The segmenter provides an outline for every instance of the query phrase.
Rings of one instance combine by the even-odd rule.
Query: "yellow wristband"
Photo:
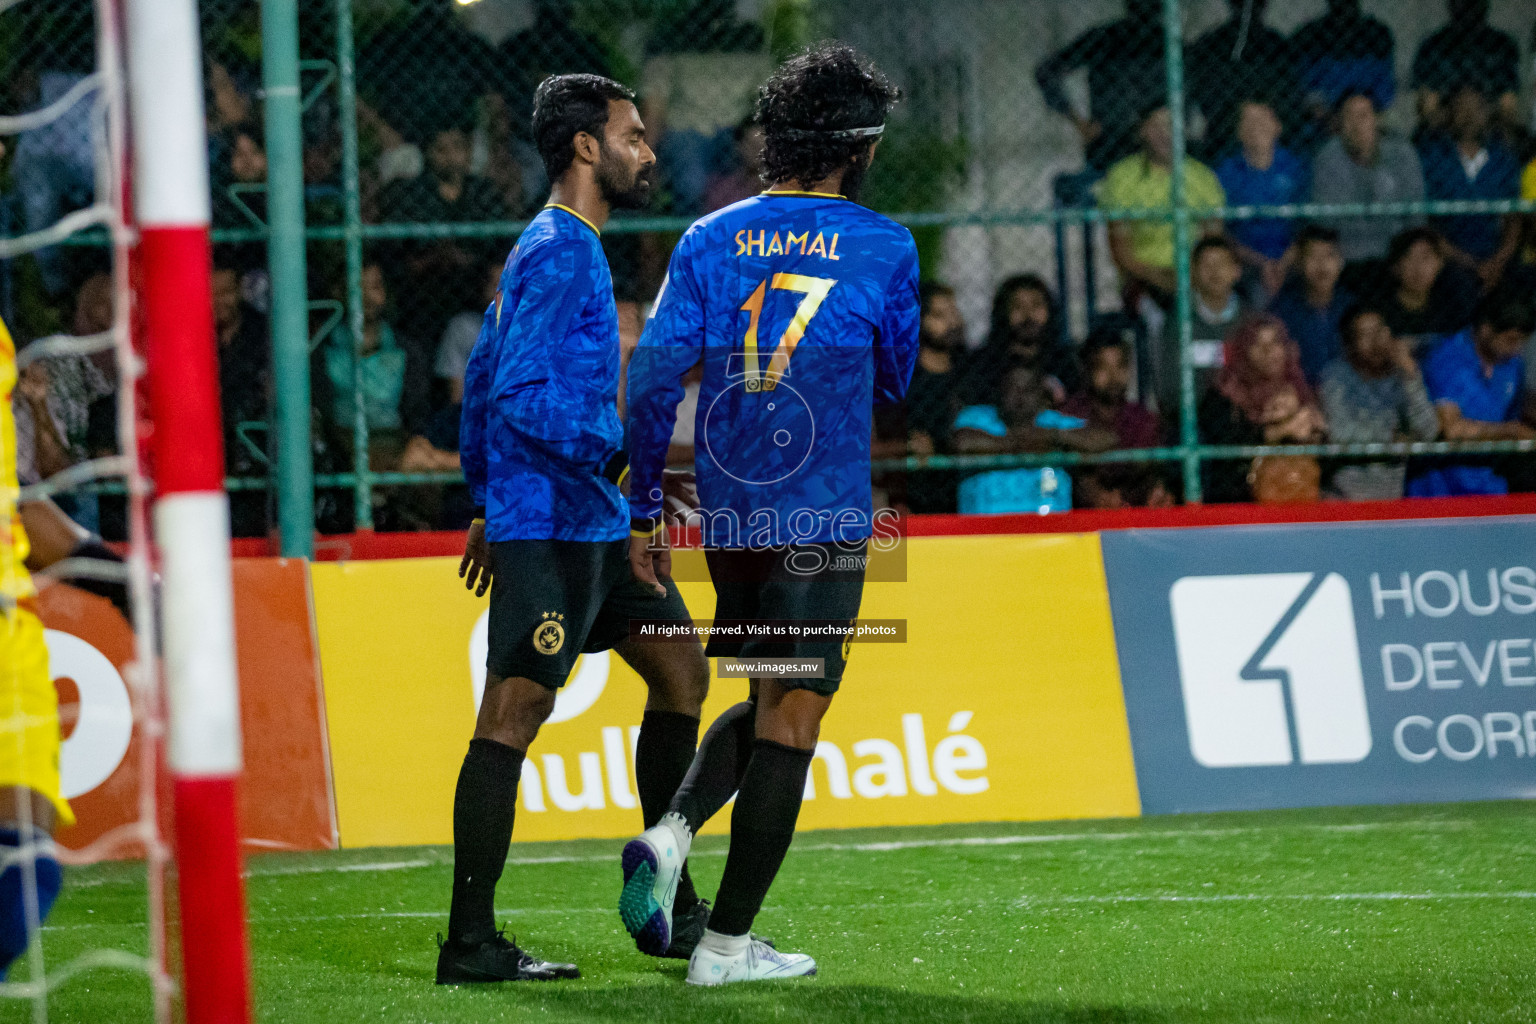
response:
[[[472,521],[472,526],[484,526],[486,521],[482,519],[477,518]]]
[[[658,521],[655,526],[648,530],[638,530],[631,527],[630,534],[632,537],[649,539],[654,537],[661,533],[665,528],[665,523]]]

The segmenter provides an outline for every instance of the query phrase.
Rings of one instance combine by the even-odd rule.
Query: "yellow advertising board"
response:
[[[1099,545],[1096,535],[911,538],[907,543],[907,580],[867,584],[861,618],[907,620],[906,643],[855,643],[841,689],[823,725],[799,828],[1126,816],[1140,811]],[[456,574],[457,558],[314,564],[312,574],[341,842],[349,847],[450,842],[453,792],[483,684],[487,601],[467,594]],[[614,654],[583,655],[525,763],[518,807],[518,840],[627,836],[640,828],[632,761],[645,698],[644,683]],[[746,680],[713,679],[704,724],[746,694]],[[708,582],[680,588],[697,618],[710,618],[715,600]],[[728,808],[705,831],[728,829]]]

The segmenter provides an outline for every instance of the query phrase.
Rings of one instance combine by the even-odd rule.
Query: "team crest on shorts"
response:
[[[541,623],[535,630],[533,637],[533,645],[539,653],[547,655],[557,654],[562,648],[565,638],[562,614],[555,612],[545,612]]]

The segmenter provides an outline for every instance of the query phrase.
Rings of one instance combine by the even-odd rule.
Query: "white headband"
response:
[[[786,134],[805,137],[817,137],[835,139],[849,139],[875,137],[881,136],[885,128],[884,124],[875,126],[858,128],[825,130],[790,128],[781,130]]]

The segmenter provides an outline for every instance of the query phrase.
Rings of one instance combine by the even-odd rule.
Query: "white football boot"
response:
[[[725,936],[708,929],[692,955],[686,980],[689,985],[712,986],[742,982],[765,981],[811,976],[817,973],[816,961],[807,954],[781,952],[766,943],[749,936]]]
[[[691,835],[685,821],[680,815],[669,813],[657,824],[626,844],[622,856],[623,885],[619,902],[619,911],[626,929],[634,939],[639,950],[653,956],[663,956],[672,943],[672,910],[679,881],[691,844]]]

